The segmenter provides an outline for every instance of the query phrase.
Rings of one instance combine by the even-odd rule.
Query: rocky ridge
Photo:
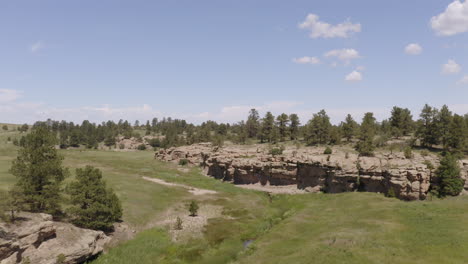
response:
[[[405,158],[403,153],[376,153],[375,157],[360,157],[351,150],[340,148],[334,149],[331,155],[323,154],[325,148],[315,147],[306,147],[297,149],[293,147],[286,148],[282,155],[274,156],[268,154],[268,149],[261,145],[251,146],[237,146],[233,145],[220,148],[213,148],[210,143],[191,145],[161,150],[155,154],[155,158],[165,161],[177,162],[181,159],[186,159],[189,164],[201,166],[209,176],[236,184],[257,184],[274,186],[293,185],[310,192],[320,192],[335,193],[356,191],[375,192],[391,195],[403,200],[423,200],[427,197],[431,184],[436,184],[434,172],[428,165],[430,163],[437,168],[440,159],[435,155],[431,154],[423,156],[419,153],[414,153],[414,157],[410,159]],[[463,180],[467,178],[468,159],[460,162]],[[464,188],[468,191],[468,181]]]
[[[59,258],[62,258],[64,264],[68,264],[83,263],[87,260],[100,254],[103,250],[104,245],[109,242],[110,238],[100,231],[89,230],[76,227],[70,224],[52,221],[52,216],[45,214],[20,213],[21,219],[12,224],[0,223],[0,264],[32,263],[51,264],[55,264]]]

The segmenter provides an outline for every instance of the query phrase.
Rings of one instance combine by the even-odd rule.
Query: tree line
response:
[[[165,148],[202,142],[212,142],[216,145],[222,145],[225,140],[241,144],[254,142],[275,144],[280,142],[291,141],[303,142],[308,145],[335,145],[352,143],[361,155],[372,155],[375,148],[383,145],[391,138],[399,138],[411,136],[413,145],[428,148],[439,147],[448,151],[460,153],[467,151],[468,143],[468,115],[462,116],[451,112],[445,104],[440,110],[426,104],[415,121],[409,109],[396,106],[392,108],[389,118],[378,123],[372,112],[365,113],[360,121],[356,121],[349,113],[344,121],[334,125],[324,109],[312,115],[311,119],[302,124],[297,114],[282,114],[275,116],[269,111],[261,118],[257,109],[250,109],[246,120],[232,124],[207,121],[197,125],[189,123],[184,120],[168,118],[147,120],[145,124],[137,121],[132,125],[129,121],[120,120],[119,122],[109,121],[98,124],[92,123],[86,120],[77,125],[72,122],[48,120],[44,122],[36,122],[33,127],[43,126],[49,129],[58,139],[61,148],[84,146],[91,148],[97,148],[98,144],[102,142],[107,146],[114,146],[116,142],[116,137],[121,136],[125,138],[141,138],[142,134],[156,136],[146,140],[150,145],[157,148]]]

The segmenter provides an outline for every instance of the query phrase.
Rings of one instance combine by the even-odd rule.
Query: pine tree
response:
[[[120,201],[112,189],[108,189],[105,182],[102,178],[102,174],[100,170],[91,166],[87,166],[83,169],[76,169],[76,180],[70,183],[67,188],[67,192],[70,193],[71,207],[66,210],[72,216],[72,222],[78,226],[98,230],[110,230],[114,222],[120,220],[122,216],[122,209]]]
[[[418,121],[418,128],[416,132],[416,136],[421,140],[421,145],[427,147],[431,147],[431,146],[439,143],[439,137],[440,133],[438,127],[438,110],[426,104],[422,110],[420,115],[420,119]]]
[[[324,110],[320,110],[317,114],[314,114],[312,119],[308,122],[306,140],[309,145],[322,144],[327,144],[330,140],[331,125],[330,120],[328,116]]]
[[[437,131],[439,131],[440,141],[445,149],[448,149],[448,146],[450,134],[450,126],[452,122],[452,114],[451,112],[446,105],[443,105],[443,106],[440,111],[438,116],[438,120]]]
[[[289,122],[290,122],[289,117],[287,114],[284,113],[280,115],[276,118],[280,141],[284,141],[286,137],[287,137],[289,132],[288,130]]]
[[[249,113],[248,119],[247,119],[246,123],[246,127],[249,139],[250,138],[254,138],[257,136],[259,129],[260,126],[259,121],[259,114],[257,110],[255,109],[251,109]]]
[[[343,136],[346,138],[348,142],[355,136],[358,125],[354,120],[350,114],[349,113],[346,117],[345,122],[342,122],[341,127],[342,125]]]
[[[289,130],[290,138],[291,140],[295,140],[298,139],[299,135],[299,129],[300,123],[299,118],[297,114],[291,114],[289,117],[290,123]]]
[[[402,136],[407,135],[411,132],[412,124],[412,116],[410,110],[406,108],[405,109],[395,106],[394,106],[391,113],[390,121],[391,131],[393,136],[397,137],[397,138]]]
[[[451,122],[448,133],[449,135],[447,141],[448,146],[455,152],[459,153],[465,150],[467,143],[468,136],[467,129],[464,118],[458,114],[454,114],[454,115]]]
[[[455,196],[459,194],[463,190],[464,180],[460,176],[460,170],[459,166],[455,157],[448,153],[440,160],[440,165],[436,171],[436,176],[439,181],[439,188],[438,192],[440,197],[451,196]]]
[[[262,120],[261,131],[261,141],[263,144],[264,140],[267,140],[268,142],[272,142],[273,140],[275,126],[274,121],[274,117],[271,112],[267,112],[265,116]]]
[[[189,208],[190,216],[194,217],[197,216],[199,207],[197,202],[192,200],[190,204],[189,203]]]
[[[44,127],[38,127],[29,134],[24,137],[24,141],[17,157],[12,164],[11,173],[19,179],[15,186],[24,201],[27,210],[34,212],[46,212],[55,215],[60,213],[60,201],[61,185],[68,172],[62,165],[63,157],[59,155],[55,148],[56,138],[54,134],[50,132]]]
[[[359,141],[356,146],[356,150],[358,151],[360,155],[365,156],[372,156],[375,148],[374,142],[373,142],[376,132],[376,126],[375,119],[373,115],[374,114],[369,112],[364,115],[364,117],[360,127],[359,137]]]

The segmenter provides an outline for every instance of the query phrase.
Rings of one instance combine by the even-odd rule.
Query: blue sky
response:
[[[154,117],[170,116],[196,122],[209,119],[231,123],[244,118],[251,107],[257,107],[263,115],[265,111],[297,113],[305,120],[324,107],[335,122],[339,122],[348,112],[360,120],[364,112],[373,111],[380,119],[385,118],[393,105],[408,106],[416,117],[425,103],[437,106],[448,104],[455,112],[468,113],[468,1],[416,0],[377,1],[373,0],[289,1],[254,0],[244,1],[180,1],[86,1],[0,1],[0,122],[29,122],[48,118],[78,121],[85,119],[96,121],[111,119],[145,120]]]

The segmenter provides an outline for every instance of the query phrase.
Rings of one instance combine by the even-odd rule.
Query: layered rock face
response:
[[[238,184],[287,185],[294,185],[298,188],[313,192],[321,191],[331,193],[349,192],[354,191],[376,192],[394,195],[399,199],[408,200],[426,199],[431,184],[435,184],[433,175],[434,171],[427,167],[430,162],[437,168],[439,161],[435,155],[429,155],[424,157],[417,153],[410,159],[406,159],[402,153],[377,153],[375,157],[360,157],[351,150],[337,149],[330,155],[323,155],[324,148],[316,148],[286,149],[281,156],[274,156],[267,154],[268,150],[261,146],[248,147],[244,146],[230,146],[218,149],[212,148],[210,144],[198,144],[162,150],[155,154],[155,158],[166,161],[177,162],[181,159],[185,159],[191,164],[202,166],[209,176]],[[468,171],[468,160],[459,164],[462,168],[462,178],[465,179]]]
[[[0,223],[0,264],[32,263],[53,264],[60,258],[67,264],[83,263],[87,260],[101,253],[105,244],[111,239],[102,232],[79,228],[67,223],[53,222],[51,215],[22,213],[21,219],[12,224]]]

